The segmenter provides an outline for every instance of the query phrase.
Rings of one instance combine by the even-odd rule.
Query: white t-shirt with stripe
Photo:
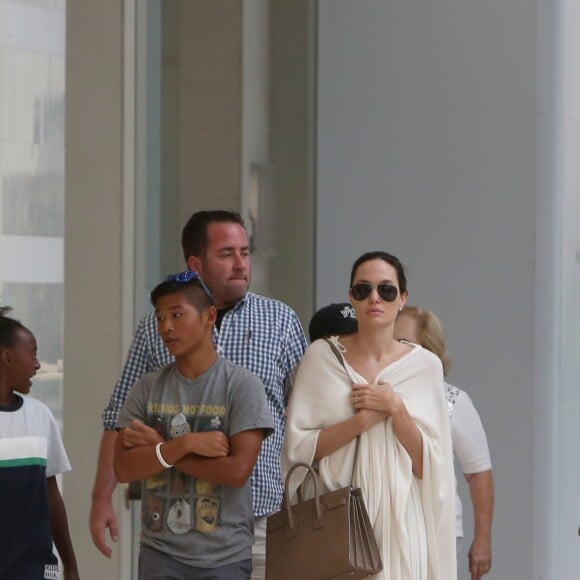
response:
[[[4,554],[0,562],[0,577],[39,578],[52,578],[59,572],[52,550],[52,537],[50,527],[46,479],[69,470],[70,466],[57,425],[51,412],[45,404],[33,398],[19,396],[16,405],[9,407],[0,407],[0,492],[3,498],[0,504],[0,543]]]

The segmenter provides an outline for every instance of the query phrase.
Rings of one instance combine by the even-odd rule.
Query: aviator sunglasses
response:
[[[210,299],[213,303],[213,298],[211,293],[209,289],[197,272],[191,271],[187,270],[189,271],[185,271],[167,276],[164,281],[167,282],[171,281],[181,283],[187,283],[193,280],[197,281],[202,289]]]
[[[359,301],[367,299],[371,293],[374,287],[369,282],[361,282],[353,285],[351,288],[351,295],[354,300]],[[393,302],[396,298],[398,294],[398,289],[393,285],[386,283],[379,283],[376,287],[379,297],[383,300],[389,302]]]

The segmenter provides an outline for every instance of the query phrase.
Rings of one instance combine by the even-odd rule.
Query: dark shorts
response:
[[[139,559],[139,571],[138,576],[139,580],[250,580],[252,568],[251,558],[231,564],[214,568],[206,568],[192,567],[179,562],[171,557],[147,546],[141,545]]]
[[[6,554],[2,553],[4,560],[0,565],[0,580],[60,580],[61,576],[57,559],[53,556],[50,563],[40,562],[36,559],[19,560],[15,562],[6,563]]]

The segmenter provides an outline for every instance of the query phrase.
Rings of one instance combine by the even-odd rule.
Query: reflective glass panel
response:
[[[42,365],[34,380],[31,394],[47,403],[62,427],[62,381],[64,187],[65,16],[66,0],[0,0],[0,304],[13,307],[12,316],[20,320],[33,331],[37,339],[39,359]]]

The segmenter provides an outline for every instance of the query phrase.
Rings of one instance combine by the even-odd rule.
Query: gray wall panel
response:
[[[450,379],[469,391],[487,426],[497,486],[493,578],[527,579],[531,577],[532,425],[536,115],[536,4],[520,0],[481,3],[457,1],[400,3],[371,1],[323,0],[319,4],[317,198],[317,306],[346,298],[350,265],[359,254],[370,249],[385,249],[398,255],[408,266],[410,301],[433,309],[444,322],[455,367]],[[464,521],[470,542],[471,518]]]

